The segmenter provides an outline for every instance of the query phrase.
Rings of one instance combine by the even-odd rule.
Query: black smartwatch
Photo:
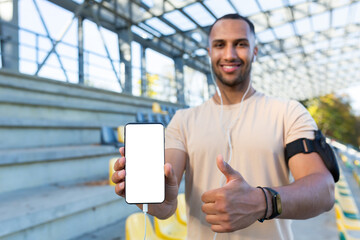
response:
[[[274,190],[270,188],[266,187],[263,188],[267,190],[271,193],[272,199],[272,214],[266,219],[272,219],[280,215],[282,211],[282,208],[280,194]]]

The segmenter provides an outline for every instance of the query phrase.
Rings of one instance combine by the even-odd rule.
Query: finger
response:
[[[227,163],[224,160],[222,156],[222,155],[219,154],[216,159],[218,169],[223,173],[227,180],[227,182],[231,181],[231,180],[239,178],[239,176],[240,174],[235,170]]]
[[[222,233],[229,232],[221,225],[215,224],[211,226],[212,231],[220,233]]]
[[[202,210],[205,214],[209,214],[211,215],[213,214],[217,214],[218,212],[215,207],[215,203],[206,203],[202,205]]]
[[[177,178],[175,174],[171,164],[170,163],[166,163],[164,166],[164,170],[166,179],[166,184],[173,186],[177,186],[178,185],[177,182]]]
[[[123,170],[117,171],[113,173],[112,178],[113,183],[117,184],[118,183],[124,180],[125,179],[125,175],[126,175],[124,168]]]
[[[125,148],[123,147],[122,146],[119,150],[120,153],[123,158],[125,155]]]
[[[125,183],[123,182],[120,183],[115,185],[115,193],[120,196],[123,197],[125,197]]]
[[[209,191],[208,191],[204,193],[201,197],[202,202],[207,203],[214,203],[216,199],[216,194],[217,196],[218,189],[214,189]]]
[[[119,171],[125,168],[125,164],[126,162],[125,157],[122,157],[120,158],[116,161],[114,165],[114,169],[115,171]]]
[[[221,222],[218,215],[205,215],[207,216],[205,218],[207,222],[212,225],[217,225],[221,224]]]

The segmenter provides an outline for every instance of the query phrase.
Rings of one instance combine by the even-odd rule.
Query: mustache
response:
[[[224,60],[220,62],[220,64],[233,63],[238,63],[242,65],[246,63],[242,60],[240,59],[235,59],[233,60]]]

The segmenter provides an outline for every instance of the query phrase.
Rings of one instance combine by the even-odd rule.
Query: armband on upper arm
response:
[[[288,166],[289,159],[293,156],[299,153],[303,153],[308,154],[308,153],[317,152],[320,156],[328,170],[329,170],[333,177],[336,183],[339,179],[339,168],[335,154],[331,146],[327,143],[325,138],[319,129],[315,133],[315,138],[316,139],[312,140],[305,138],[298,139],[292,142],[287,144],[285,148],[285,155],[286,163]]]

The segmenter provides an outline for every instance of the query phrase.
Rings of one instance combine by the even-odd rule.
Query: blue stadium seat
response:
[[[101,144],[106,145],[112,145],[118,148],[124,146],[124,144],[119,142],[118,141],[114,131],[112,127],[106,126],[102,126],[101,129]]]
[[[146,122],[145,115],[141,112],[137,112],[136,117],[136,122],[142,123]]]

